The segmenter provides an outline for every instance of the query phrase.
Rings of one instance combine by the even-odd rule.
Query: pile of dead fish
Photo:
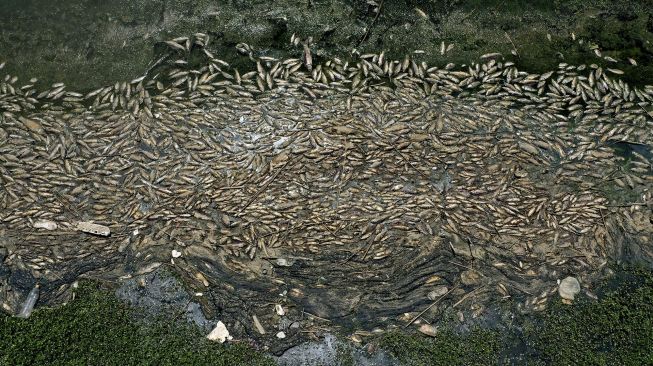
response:
[[[595,66],[560,64],[558,69],[542,74],[527,74],[494,53],[466,66],[433,67],[419,60],[419,53],[394,61],[381,54],[355,55],[354,60],[315,60],[308,42],[302,42],[302,57],[280,60],[260,55],[243,43],[236,50],[252,60],[252,70],[238,71],[209,51],[209,36],[198,34],[167,41],[171,51],[163,62],[140,77],[106,86],[85,94],[70,91],[62,82],[42,92],[33,83],[22,86],[9,74],[0,81],[0,239],[9,250],[5,265],[26,267],[36,279],[56,279],[62,264],[93,256],[109,258],[129,253],[141,263],[126,274],[141,273],[165,261],[195,258],[206,265],[195,267],[197,281],[211,285],[211,268],[218,262],[237,272],[286,280],[265,265],[284,267],[330,253],[335,268],[343,263],[368,266],[374,275],[351,271],[352,278],[383,274],[392,283],[395,270],[439,250],[449,252],[462,273],[473,264],[475,275],[450,296],[464,297],[466,288],[481,286],[495,297],[527,296],[526,306],[542,309],[557,287],[556,280],[570,274],[583,279],[603,268],[616,249],[611,234],[622,221],[647,220],[653,179],[649,146],[653,143],[653,86],[632,87],[618,79],[618,72]],[[615,153],[614,144],[645,147],[629,152],[628,163]],[[439,280],[415,278],[424,284],[413,288],[424,297]],[[101,228],[79,233],[79,222]],[[189,62],[191,53],[203,56],[203,65]],[[460,280],[452,276],[440,280],[454,286]],[[643,227],[639,237],[652,234]],[[489,275],[498,269],[503,277]],[[434,273],[440,262],[433,258]],[[614,196],[629,198],[617,203]]]

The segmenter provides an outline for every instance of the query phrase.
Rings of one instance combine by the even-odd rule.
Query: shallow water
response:
[[[428,85],[428,98],[414,81],[396,82],[390,90],[372,87],[352,103],[350,91],[327,90],[321,99],[295,85],[275,89],[258,94],[201,99],[186,90],[186,82],[172,88],[175,77],[164,77],[173,67],[171,57],[147,75],[152,84],[142,87],[160,104],[150,110],[151,116],[120,104],[126,88],[119,86],[108,94],[117,103],[86,110],[92,100],[63,102],[47,96],[40,111],[16,114],[3,120],[3,142],[14,148],[3,161],[3,179],[22,182],[28,173],[37,176],[45,164],[54,174],[30,185],[8,184],[9,190],[19,186],[20,199],[5,195],[3,245],[12,250],[10,281],[18,291],[2,299],[19,304],[25,289],[17,279],[47,281],[43,302],[61,301],[66,286],[79,275],[114,280],[168,264],[171,250],[184,248],[184,257],[170,262],[194,291],[206,290],[211,296],[201,304],[209,319],[226,315],[235,334],[247,334],[273,346],[276,353],[303,339],[300,335],[282,342],[255,334],[250,318],[257,312],[267,328],[285,326],[264,306],[283,301],[309,330],[332,325],[368,331],[398,320],[402,313],[414,313],[428,306],[427,285],[436,282],[452,287],[467,270],[483,272],[482,282],[467,281],[443,307],[471,297],[478,305],[497,297],[497,281],[510,283],[510,294],[520,306],[537,307],[533,298],[541,292],[555,295],[555,279],[565,273],[582,274],[589,283],[601,275],[601,259],[620,259],[619,244],[598,250],[592,239],[602,243],[620,225],[630,227],[614,209],[605,223],[605,204],[634,202],[620,197],[607,197],[602,181],[618,173],[618,159],[599,144],[587,145],[555,124],[566,119],[531,102],[487,99],[476,89],[462,93],[446,83],[447,72],[437,70],[442,79]],[[42,5],[37,2],[13,3],[9,14],[24,14],[1,38],[9,60],[6,72],[22,75],[18,85],[26,83],[25,73],[44,79],[35,87],[44,91],[54,81],[64,81],[70,90],[85,90],[138,76],[169,50],[158,41],[204,30],[213,40],[208,48],[245,72],[257,66],[234,51],[236,36],[228,34],[229,26],[206,22],[214,5],[202,1],[192,10],[187,3],[167,3],[159,12],[136,3],[127,9],[149,12],[114,12],[89,2]],[[243,20],[246,41],[258,46],[253,56],[276,55],[302,57],[303,48],[287,46],[292,21],[285,27],[265,27]],[[614,143],[627,159],[634,150],[650,160],[647,110],[626,106],[621,113],[602,106],[617,122],[638,118],[633,130]],[[108,240],[80,236],[65,225],[59,235],[33,231],[29,225],[31,216],[53,218],[62,223],[99,217],[117,233]],[[396,54],[410,47],[431,49],[430,55],[414,54],[416,62],[475,61],[487,47],[509,44],[508,40],[472,47],[481,33],[442,56],[430,37],[393,49]],[[551,195],[561,198],[540,210],[548,218],[579,221],[559,237],[545,219],[528,219],[526,204]],[[574,126],[574,134],[593,141],[612,140],[607,119],[596,131],[588,119]],[[339,45],[321,37],[314,46],[315,64],[356,43],[355,39]],[[402,17],[415,7],[389,6],[374,29],[397,33],[399,26],[388,26],[394,10]],[[650,189],[650,171],[631,175],[637,181],[625,189],[635,200]],[[33,48],[23,46],[26,28],[43,20],[43,25],[57,24],[63,28],[38,33]],[[529,240],[495,237],[490,228],[526,229]],[[194,69],[206,61],[199,46],[187,55],[174,54]],[[481,190],[497,183],[516,189],[504,201]],[[43,191],[46,184],[53,184],[62,197],[32,200],[33,188]],[[428,199],[457,210],[426,216]],[[92,187],[73,194],[69,180],[80,175]],[[226,14],[251,14],[266,6],[262,3],[245,9],[226,6]],[[637,235],[647,232],[646,215],[630,217]],[[491,260],[483,260],[471,246],[479,242],[489,244]],[[279,252],[255,241],[271,236],[284,242]],[[529,197],[513,218],[505,218],[519,195]],[[287,197],[314,198],[310,206],[295,208]],[[92,19],[107,19],[80,36],[69,28],[84,29]],[[402,31],[404,36],[429,25],[423,18]],[[554,57],[531,67],[557,69],[560,61]],[[54,44],[42,60],[26,60],[41,51],[44,43]],[[277,222],[264,224],[255,210],[266,210]],[[325,10],[339,2],[320,2],[306,14]],[[304,168],[291,170],[289,155],[298,155]],[[397,118],[411,116],[410,126],[394,129]],[[328,162],[337,152],[348,153],[356,158]],[[311,220],[339,215],[349,209],[347,220]],[[483,156],[472,171],[456,168]],[[436,307],[424,319],[437,319],[444,309]],[[550,183],[556,169],[569,178]],[[290,267],[275,265],[276,257],[290,259]],[[390,201],[384,195],[392,188],[401,199]],[[378,43],[369,49],[394,47],[391,41]],[[583,148],[587,155],[560,161]],[[645,74],[649,65],[642,61],[635,75]],[[532,54],[520,49],[517,65]],[[45,148],[46,156],[34,157],[35,147]],[[597,237],[585,238],[577,232],[588,229]],[[419,192],[420,208],[408,206]],[[470,218],[482,227],[464,229]],[[39,270],[22,271],[23,260]],[[486,170],[495,176],[469,178]],[[536,34],[550,48],[543,29]],[[480,311],[465,303],[467,315]],[[472,12],[479,7],[470,3],[462,10]],[[365,27],[352,21],[353,33]],[[561,240],[560,252],[548,247]],[[181,169],[180,181],[168,182]],[[343,176],[352,182],[336,187]],[[237,154],[250,154],[251,160],[243,161]],[[31,167],[26,174],[16,160]],[[415,225],[411,236],[400,232]],[[373,160],[384,153],[383,166]],[[155,85],[155,79],[165,82],[163,89]],[[274,66],[261,62],[266,73]],[[178,99],[161,97],[179,92]],[[246,93],[257,91],[253,81]],[[282,5],[264,9],[273,13]],[[92,254],[81,261],[74,256]]]

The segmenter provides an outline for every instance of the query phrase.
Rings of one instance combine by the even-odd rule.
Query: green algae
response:
[[[197,329],[182,323],[159,320],[145,324],[134,319],[134,312],[114,297],[109,290],[96,283],[83,282],[76,293],[77,298],[66,305],[55,308],[37,308],[29,319],[12,318],[4,313],[0,314],[0,365],[194,365],[274,365],[271,359],[242,344],[222,345],[207,340]]]
[[[495,0],[489,1],[471,0],[423,1],[407,0],[385,1],[377,18],[372,6],[362,0],[315,0],[298,3],[290,0],[269,1],[147,0],[119,0],[108,2],[93,0],[6,0],[0,15],[0,59],[9,61],[8,70],[25,82],[32,77],[39,77],[45,85],[64,80],[72,89],[85,90],[140,76],[151,61],[159,56],[161,41],[200,32],[210,35],[212,40],[208,48],[219,57],[239,65],[252,65],[239,59],[234,47],[239,42],[249,43],[261,55],[280,57],[298,57],[302,49],[289,45],[289,38],[294,33],[302,38],[313,37],[316,60],[326,57],[345,57],[355,48],[363,52],[386,52],[391,58],[400,58],[416,49],[426,51],[420,58],[430,64],[443,65],[449,62],[467,64],[487,52],[499,52],[527,72],[542,72],[557,67],[558,63],[596,63],[605,67],[616,67],[624,70],[623,80],[639,85],[653,82],[653,9],[642,3],[624,0],[613,1],[599,0],[539,1]],[[621,60],[616,65],[596,56],[586,45],[590,41],[600,46],[603,54]],[[444,55],[439,54],[442,41],[455,47]],[[587,42],[583,46],[570,38],[572,32]],[[630,66],[626,57],[637,59],[639,66]]]
[[[410,335],[399,331],[383,336],[379,341],[380,345],[406,365],[486,365],[509,364],[548,365],[643,365],[653,364],[653,272],[649,269],[638,267],[623,267],[597,291],[599,301],[590,300],[587,296],[579,296],[573,306],[565,305],[557,298],[545,313],[530,317],[518,316],[515,320],[515,326],[508,330],[499,331],[485,328],[475,328],[465,333],[455,332],[450,321],[442,325],[442,329],[434,339],[417,334]]]

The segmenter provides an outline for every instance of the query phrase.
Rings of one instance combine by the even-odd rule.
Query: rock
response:
[[[444,295],[448,292],[448,290],[447,286],[441,285],[440,286],[436,286],[434,289],[429,292],[427,296],[430,300],[434,301]]]
[[[558,290],[559,294],[563,299],[569,302],[574,301],[575,295],[579,293],[581,289],[579,281],[573,277],[567,277],[560,282]]]
[[[284,339],[286,336],[284,332],[282,331],[281,331],[277,333],[276,336],[279,339]]]
[[[181,252],[176,250],[172,250],[171,254],[173,258],[179,258],[182,254]]]
[[[219,343],[223,343],[227,340],[231,340],[233,336],[230,336],[228,331],[225,325],[220,321],[219,320],[216,326],[207,336],[208,339],[214,341],[218,341]]]
[[[433,325],[427,324],[422,324],[418,329],[420,333],[433,337],[435,337],[437,333],[437,327]]]
[[[460,274],[461,278],[461,282],[465,285],[469,286],[476,285],[480,283],[482,277],[481,273],[475,270],[468,270],[464,271]]]

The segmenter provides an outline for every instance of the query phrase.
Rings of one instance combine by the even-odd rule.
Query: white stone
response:
[[[573,277],[567,277],[560,282],[558,290],[559,294],[563,299],[568,300],[574,300],[575,295],[579,293],[581,289],[579,281]]]
[[[434,337],[437,335],[437,327],[434,326],[429,324],[423,324],[417,329],[422,333],[429,336]]]
[[[280,339],[284,339],[286,336],[284,332],[282,331],[281,331],[277,333],[276,336],[276,337]]]
[[[220,321],[219,320],[216,326],[207,336],[208,339],[214,341],[218,341],[219,343],[223,343],[227,340],[233,340],[232,336],[230,336],[225,324]]]
[[[176,250],[172,250],[172,256],[173,258],[177,258],[181,257],[182,253],[181,252]]]

